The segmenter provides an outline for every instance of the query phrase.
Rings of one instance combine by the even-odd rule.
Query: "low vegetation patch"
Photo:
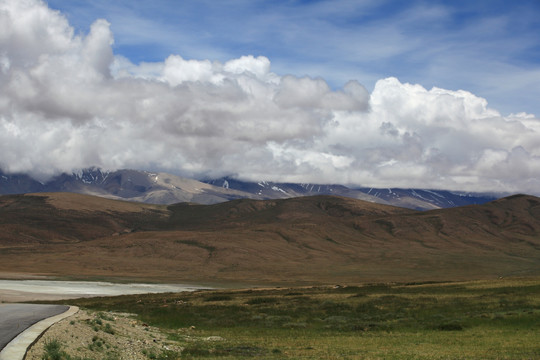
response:
[[[78,299],[69,303],[103,312],[110,310],[138,314],[138,319],[167,333],[169,338],[183,348],[181,359],[211,358],[228,359],[247,358],[288,359],[361,359],[365,358],[410,359],[464,358],[471,359],[509,359],[540,358],[540,279],[505,279],[501,280],[451,283],[374,284],[361,286],[343,286],[269,289],[237,291],[200,291],[188,293],[136,295],[95,299]]]
[[[233,299],[230,295],[220,294],[216,295],[213,295],[208,297],[203,300],[209,302],[224,301],[229,301]]]
[[[278,299],[274,297],[256,297],[249,299],[245,304],[252,305],[269,304],[278,302]]]
[[[61,349],[61,344],[58,340],[54,339],[49,341],[45,343],[45,352],[43,356],[43,360],[60,360],[66,357],[66,355]]]

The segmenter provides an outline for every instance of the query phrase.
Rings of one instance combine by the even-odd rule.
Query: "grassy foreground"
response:
[[[185,348],[182,353],[162,354],[159,358],[176,359],[228,359],[247,358],[280,359],[533,359],[540,358],[540,278],[447,283],[407,284],[373,284],[361,286],[350,286],[204,291],[188,293],[140,295],[76,300],[68,303],[85,308],[102,311],[120,311],[138,314],[139,319],[168,333],[171,340],[175,340]]]

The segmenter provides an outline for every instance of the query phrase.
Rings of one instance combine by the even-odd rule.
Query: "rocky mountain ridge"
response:
[[[200,181],[164,173],[125,169],[113,171],[107,171],[93,167],[68,174],[64,173],[42,183],[24,174],[6,174],[0,171],[0,194],[14,194],[48,192],[69,192],[99,196],[107,198],[157,204],[171,204],[181,202],[190,202],[202,204],[213,204],[242,198],[262,200],[271,199],[282,199],[302,196],[323,195],[333,195],[420,210],[427,210],[475,204],[482,204],[507,194],[477,194],[421,189],[400,189],[350,188],[343,185],[278,183],[266,181],[252,182],[242,181],[229,177]]]

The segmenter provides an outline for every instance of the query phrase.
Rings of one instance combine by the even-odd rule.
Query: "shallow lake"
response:
[[[0,280],[0,301],[26,301],[37,300],[60,299],[83,297],[108,296],[113,296],[133,294],[174,292],[193,291],[207,288],[209,287],[179,284],[169,284],[119,283],[99,282],[77,281],[34,280],[33,280]]]

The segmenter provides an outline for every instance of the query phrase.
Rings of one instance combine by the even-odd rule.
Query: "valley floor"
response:
[[[486,281],[399,284],[381,283],[356,286],[317,286],[309,287],[198,291],[187,293],[154,294],[68,300],[84,310],[76,317],[55,325],[34,347],[30,359],[39,359],[46,351],[45,345],[58,342],[69,359],[217,359],[450,359],[540,359],[540,278],[515,278]]]

